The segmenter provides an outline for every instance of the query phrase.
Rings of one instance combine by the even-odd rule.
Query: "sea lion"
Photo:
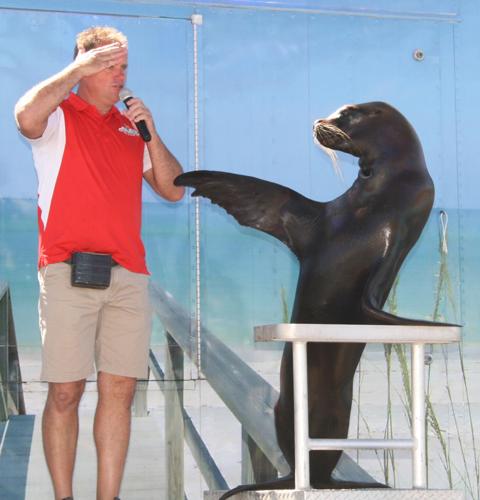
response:
[[[434,197],[434,186],[426,166],[421,144],[412,126],[399,111],[382,101],[344,106],[327,118],[315,121],[313,129],[315,141],[325,148],[343,151],[359,158],[359,174],[353,184],[343,195],[326,203],[308,199],[286,187],[252,177],[213,171],[188,172],[177,177],[174,184],[196,188],[191,196],[204,196],[222,207],[240,223],[268,233],[286,244],[297,257],[300,264],[299,276],[291,319],[292,323],[383,324],[426,325],[431,322],[398,317],[381,310],[401,264],[419,237],[431,210]],[[348,433],[354,374],[365,345],[340,343],[309,343],[308,350],[309,423],[311,438],[346,438]],[[278,442],[293,472],[294,468],[292,343],[286,343],[281,363],[280,396],[275,408],[275,423]],[[310,453],[310,473],[312,488],[329,488],[386,487],[382,484],[340,483],[332,479],[331,474],[341,455],[341,451],[316,451]],[[292,471],[289,476],[269,483],[239,486],[222,497],[226,498],[238,492],[256,489],[278,489],[295,488]]]

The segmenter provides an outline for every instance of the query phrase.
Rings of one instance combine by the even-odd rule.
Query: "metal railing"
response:
[[[205,444],[183,406],[184,366],[184,354],[195,364],[199,358],[202,366],[196,366],[205,379],[241,424],[242,430],[242,483],[267,481],[291,472],[276,441],[273,409],[279,393],[266,381],[214,335],[202,326],[200,345],[191,337],[191,319],[189,314],[177,303],[171,295],[155,285],[151,285],[151,294],[153,306],[167,333],[167,340],[165,352],[165,370],[163,371],[154,353],[150,351],[150,368],[165,396],[165,422],[167,485],[166,497],[170,500],[185,500],[183,461],[184,438],[189,447],[209,490],[225,490],[229,487]],[[347,456],[343,454],[333,475],[340,480],[353,480],[366,483],[376,481]],[[201,356],[197,356],[197,345],[201,348]]]
[[[17,347],[10,292],[8,284],[4,282],[0,282],[0,421],[6,421],[10,415],[25,414],[25,406],[23,393],[21,373]]]

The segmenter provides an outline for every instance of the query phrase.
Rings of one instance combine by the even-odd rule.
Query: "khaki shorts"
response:
[[[69,382],[85,379],[96,370],[118,375],[139,378],[147,378],[148,355],[151,327],[151,311],[148,292],[148,275],[131,272],[119,265],[112,267],[111,285],[105,290],[72,287],[70,283],[71,265],[64,263],[55,263],[39,269],[40,296],[39,301],[39,316],[42,341],[42,365],[41,380],[51,382]]]

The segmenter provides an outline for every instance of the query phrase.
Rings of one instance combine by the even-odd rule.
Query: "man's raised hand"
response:
[[[119,64],[126,64],[126,60],[128,52],[127,46],[116,42],[109,44],[94,48],[88,51],[84,51],[83,49],[79,49],[75,62],[81,71],[83,76],[88,76],[108,68],[113,67]]]

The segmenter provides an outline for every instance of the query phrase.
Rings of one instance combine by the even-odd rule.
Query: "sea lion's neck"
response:
[[[373,154],[373,152],[368,151],[360,156],[359,159],[359,166],[362,173],[368,175],[371,171],[373,166],[377,159],[377,155]]]
[[[374,173],[387,168],[390,174],[395,174],[392,170],[400,172],[405,169],[426,170],[425,159],[421,147],[405,147],[405,144],[399,144],[396,143],[388,145],[388,149],[384,147],[380,148],[371,147],[365,150],[360,151],[359,158],[359,166],[362,173]]]

